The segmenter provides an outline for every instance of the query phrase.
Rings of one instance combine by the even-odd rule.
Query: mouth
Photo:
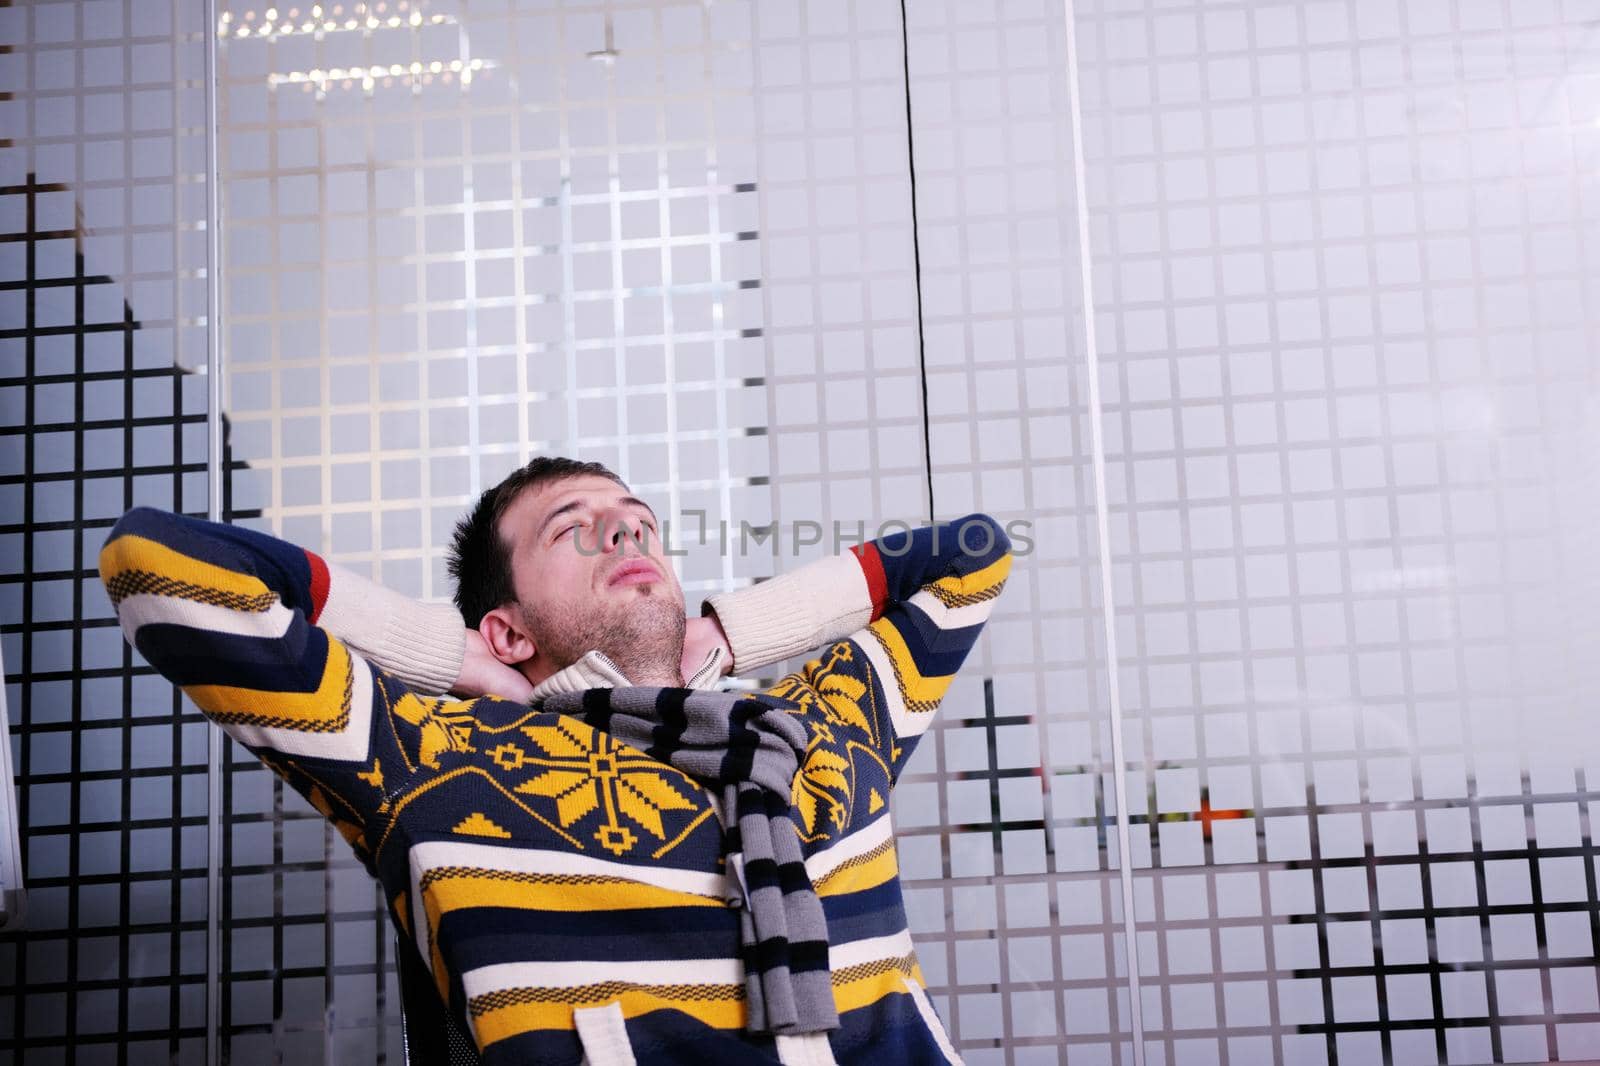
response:
[[[624,563],[616,568],[608,578],[606,583],[608,587],[647,584],[662,581],[661,574],[655,565],[647,560],[635,559]]]

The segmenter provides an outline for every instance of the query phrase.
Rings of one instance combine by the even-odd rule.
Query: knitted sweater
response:
[[[399,934],[414,940],[446,1004],[473,1036],[486,1063],[729,1062],[943,1062],[957,1059],[928,998],[907,929],[887,800],[891,789],[988,616],[1010,568],[1009,541],[994,520],[982,515],[889,536],[708,602],[728,636],[738,673],[823,647],[818,656],[768,690],[802,718],[812,737],[792,786],[793,819],[828,925],[833,992],[841,1023],[822,1043],[746,1033],[738,916],[728,905],[715,799],[686,775],[568,717],[489,697],[466,702],[435,696],[457,676],[463,639],[460,617],[447,607],[416,607],[397,616],[388,593],[308,552],[258,532],[138,508],[118,522],[100,555],[100,572],[127,637],[145,658],[331,821],[382,887]]]

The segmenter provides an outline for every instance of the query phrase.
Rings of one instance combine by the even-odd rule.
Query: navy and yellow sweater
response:
[[[475,1038],[486,1064],[601,1062],[606,1057],[576,1021],[590,1008],[605,1007],[638,1060],[653,1063],[793,1061],[781,1042],[746,1033],[738,914],[727,906],[719,824],[712,797],[684,774],[577,721],[496,698],[460,701],[424,694],[384,652],[361,654],[327,626],[344,574],[315,555],[257,532],[139,508],[118,522],[100,556],[100,571],[129,640],[150,663],[329,818],[382,886],[396,927],[415,942],[448,1005]],[[907,928],[888,808],[889,792],[987,618],[1011,566],[1007,536],[991,519],[977,515],[875,541],[748,590],[713,599],[742,673],[824,640],[819,656],[768,690],[804,719],[812,739],[793,784],[793,810],[808,869],[828,919],[833,990],[842,1025],[827,1040],[839,1062],[942,1062],[956,1057],[927,998]],[[783,617],[786,595],[827,605],[819,626]]]

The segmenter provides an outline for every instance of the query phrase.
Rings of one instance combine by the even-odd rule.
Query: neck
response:
[[[684,685],[684,677],[677,667],[669,669],[633,669],[623,668],[623,672],[634,684],[642,686],[655,686],[680,687]]]

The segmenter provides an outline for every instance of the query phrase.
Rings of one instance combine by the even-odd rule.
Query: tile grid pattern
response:
[[[1563,708],[1581,688],[1569,658],[1593,626],[1592,610],[1550,579],[1568,572],[1589,588],[1587,568],[1566,566],[1563,497],[1593,493],[1592,473],[1561,460],[1542,470],[1532,454],[1563,454],[1587,423],[1561,395],[1592,376],[1578,357],[1593,329],[1577,309],[1587,267],[1573,224],[1585,196],[1571,152],[1594,138],[1576,88],[1592,75],[1592,52],[1547,7],[1327,5],[1101,5],[1081,19],[1098,49],[1091,59],[1098,270],[1110,281],[1099,311],[1120,348],[1123,394],[1105,413],[1122,442],[1119,564],[1135,711],[1146,727],[1135,823],[1144,836],[1140,885],[1140,971],[1154,978],[1145,1004],[1154,1061],[1541,1061],[1595,1053],[1594,864],[1583,772],[1571,771],[1576,738],[1515,736],[1518,716]],[[1238,821],[1195,818],[1207,808],[1245,812]]]
[[[779,14],[760,8],[755,35],[761,46],[755,95],[761,114],[764,270],[770,367],[775,514],[784,523],[815,518],[827,529],[893,517],[919,522],[925,502],[919,468],[885,459],[920,455],[915,312],[906,159],[887,151],[905,138],[903,70],[898,69],[899,24],[892,10],[815,4]],[[1013,864],[1004,889],[1024,928],[1052,926],[1050,888],[1023,874],[1044,859],[1039,773],[1026,771],[1025,736],[1035,732],[1025,716],[995,715],[993,688],[1033,701],[1027,678],[1011,677],[996,682],[960,681],[896,795],[908,908],[934,997],[964,1055],[1053,1056],[1055,989],[1037,987],[1040,968],[1051,967],[1048,936],[1017,937],[1014,981],[1001,990],[995,942],[979,929],[994,928],[999,859]],[[948,516],[971,504],[970,477],[951,476]],[[1007,1032],[1002,998],[1015,988],[1012,1011],[1021,1035]],[[959,442],[972,432],[961,420],[947,419]],[[996,803],[1004,803],[1006,819],[996,824]],[[1028,1048],[1000,1050],[1013,1037]]]
[[[377,194],[368,175],[351,167],[320,176],[325,159],[305,94],[288,87],[270,90],[260,67],[278,42],[223,39],[218,46],[219,179],[223,184],[222,242],[228,402],[236,450],[253,469],[230,472],[230,520],[259,525],[275,505],[338,502],[348,506],[281,532],[320,545],[326,534],[371,542],[371,524],[359,509],[377,497],[363,488],[377,474],[371,461],[338,465],[310,462],[326,440],[350,439],[384,417],[380,409],[337,406],[341,374],[365,380],[369,370],[325,361],[322,320],[330,317],[326,346],[334,351],[366,339],[328,306],[347,294],[338,283],[344,260],[378,241],[365,219],[334,214]],[[224,766],[220,1005],[221,1046],[230,1062],[274,1061],[278,1053],[314,1061],[398,1059],[395,991],[381,902],[369,880],[317,813],[235,745],[230,744]],[[264,13],[224,4],[229,24],[256,30]],[[366,137],[333,138],[331,152],[362,152]],[[275,129],[263,129],[260,121],[282,100],[286,113]],[[286,66],[295,66],[306,53],[303,41],[290,40]],[[278,375],[256,369],[263,362],[277,362]],[[269,421],[255,414],[262,407],[275,413]],[[360,295],[375,294],[370,280]]]
[[[1028,543],[978,659],[957,687],[942,713],[940,760],[919,756],[901,786],[901,806],[934,811],[902,827],[903,855],[912,875],[938,877],[939,888],[911,888],[910,896],[944,894],[949,923],[932,914],[916,929],[926,968],[930,946],[944,940],[955,965],[930,979],[947,985],[955,1040],[968,1062],[1114,1062],[1128,1055],[1124,950],[1107,764],[1092,488],[1087,439],[1076,436],[1088,412],[1076,352],[1079,326],[1064,310],[1077,284],[1076,242],[1070,210],[1073,176],[1065,34],[1059,10],[1043,4],[973,5],[912,2],[907,5],[911,102],[928,344],[928,394],[935,500],[944,517],[982,508],[1004,520],[1025,518]],[[945,868],[915,869],[920,847],[936,843],[948,859]]]
[[[204,512],[206,451],[204,380],[186,371],[204,360],[203,242],[196,242],[205,209],[195,116],[203,96],[195,3],[115,3],[41,3],[0,9],[0,267],[0,638],[4,641],[29,901],[28,929],[0,937],[0,984],[20,991],[0,999],[0,1057],[44,1063],[120,1061],[124,1054],[162,1058],[193,1055],[203,1042],[205,989],[205,725],[126,645],[95,576],[98,545],[117,515],[137,503]]]

